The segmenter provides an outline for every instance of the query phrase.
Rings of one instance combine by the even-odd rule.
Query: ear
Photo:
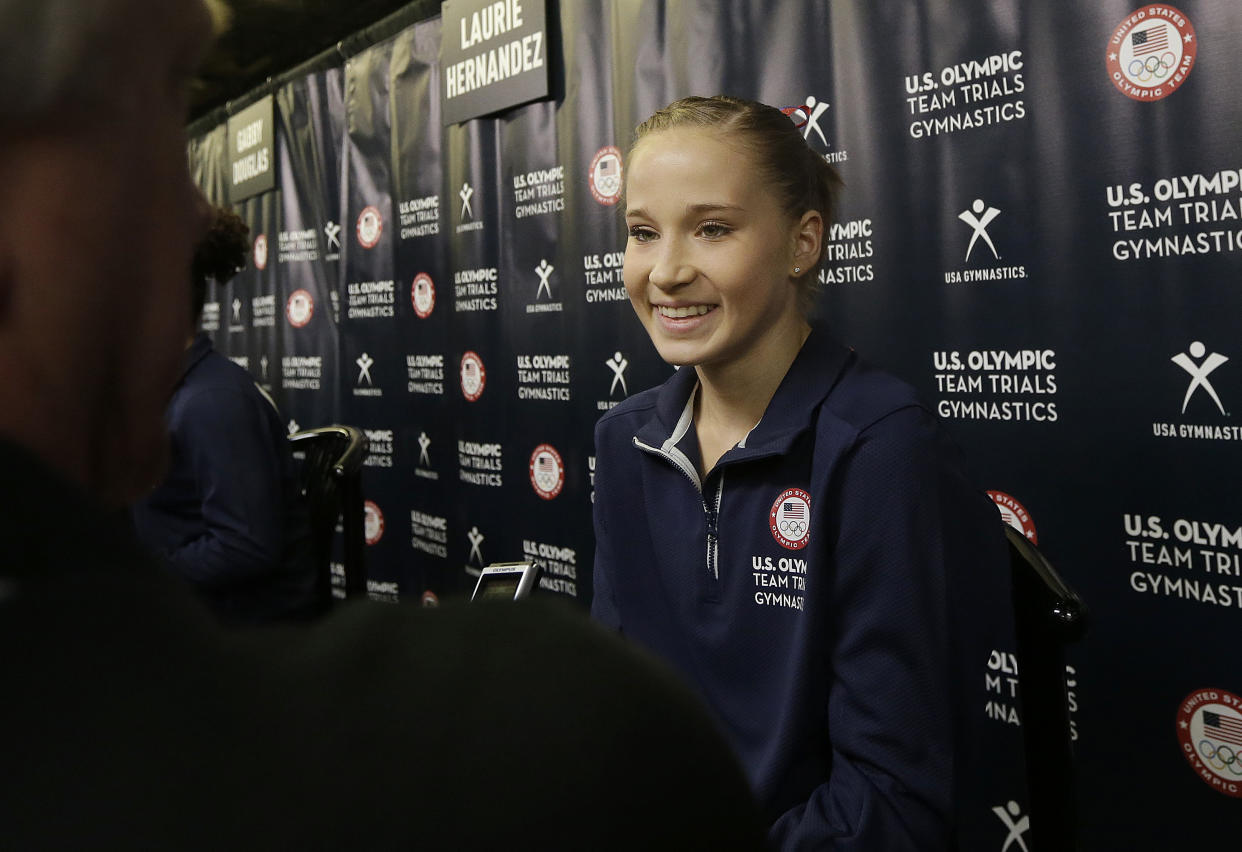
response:
[[[791,269],[796,266],[803,272],[814,267],[821,257],[824,239],[824,221],[820,212],[812,210],[804,213],[795,227],[793,238],[793,246],[794,250]]]

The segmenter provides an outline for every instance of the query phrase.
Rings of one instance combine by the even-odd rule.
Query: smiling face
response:
[[[672,364],[713,368],[729,365],[764,352],[803,326],[793,268],[803,253],[803,223],[784,212],[743,147],[724,142],[707,128],[677,127],[645,135],[630,158],[626,190],[626,220],[629,236],[624,259],[624,281],[630,300],[662,358]]]

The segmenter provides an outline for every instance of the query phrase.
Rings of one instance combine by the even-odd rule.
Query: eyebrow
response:
[[[688,205],[685,209],[687,214],[696,215],[713,212],[740,212],[744,209],[740,206],[723,203],[708,202]],[[633,217],[646,218],[650,216],[645,208],[631,208],[626,210],[625,217]]]

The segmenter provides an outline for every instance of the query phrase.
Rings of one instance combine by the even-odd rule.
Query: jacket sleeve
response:
[[[840,504],[821,511],[832,561],[824,567],[825,639],[828,649],[827,729],[831,752],[830,780],[814,789],[808,800],[778,817],[769,838],[782,849],[878,850],[932,852],[950,847],[954,754],[947,602],[948,593],[947,539],[960,533],[954,527],[979,514],[958,511],[970,494],[930,413],[910,406],[893,413],[862,431],[832,481],[829,498]]]
[[[596,459],[593,486],[593,517],[595,541],[591,614],[596,621],[619,632],[623,632],[620,614],[613,590],[613,574],[621,562],[609,526],[618,523],[619,519],[615,509],[618,497],[609,480],[611,466],[616,460],[612,458],[604,436],[602,426],[596,426]]]
[[[273,444],[261,398],[249,397],[235,389],[202,389],[189,400],[172,426],[174,439],[189,462],[199,494],[205,533],[161,555],[172,569],[196,585],[208,587],[259,575],[279,564],[283,553],[283,502],[280,458]]]

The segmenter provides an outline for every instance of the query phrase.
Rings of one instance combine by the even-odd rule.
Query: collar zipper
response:
[[[635,446],[672,464],[682,472],[694,486],[699,496],[705,514],[706,526],[706,566],[713,579],[719,581],[718,560],[718,521],[723,492],[724,470],[720,471],[714,494],[714,498],[710,501],[703,491],[702,483],[697,471],[685,454],[670,445],[672,439],[660,448],[649,445],[634,437],[633,442]]]

